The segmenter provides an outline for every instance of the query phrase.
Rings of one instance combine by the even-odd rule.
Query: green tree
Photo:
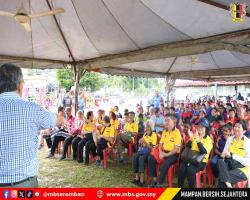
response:
[[[74,84],[74,78],[73,71],[69,68],[65,69],[61,69],[57,71],[57,78],[61,86],[67,90],[70,90],[71,88]]]
[[[82,78],[80,80],[80,87],[92,88],[91,89],[91,91],[96,91],[102,88],[102,87],[104,83],[104,78],[102,74],[95,72],[86,72]]]
[[[103,75],[99,73],[93,72],[86,72],[82,78],[80,80],[80,84],[79,82],[80,87],[91,88],[91,91],[95,91],[99,90],[102,86],[104,82]],[[66,69],[61,69],[57,71],[57,78],[61,86],[67,90],[70,90],[71,88],[74,84],[74,74],[70,67]]]
[[[83,88],[91,88],[91,91],[95,91],[99,90],[104,87],[120,89],[123,91],[129,92],[133,90],[133,78],[134,80],[134,89],[137,95],[144,95],[150,92],[152,92],[152,90],[157,90],[161,92],[164,91],[164,79],[150,78],[126,77],[128,76],[114,76],[102,74],[95,72],[86,72],[82,78],[80,80],[80,87]],[[57,78],[59,81],[61,86],[68,90],[74,85],[74,76],[73,72],[70,67],[66,69],[61,69],[57,71]]]

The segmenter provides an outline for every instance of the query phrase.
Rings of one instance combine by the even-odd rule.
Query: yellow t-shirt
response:
[[[231,146],[230,144],[229,151],[230,153],[235,154],[238,156],[242,157],[246,157],[246,152],[244,140],[245,139],[237,140],[234,138],[232,141]],[[244,168],[239,168],[247,177],[248,175],[248,168],[246,167],[242,167]]]
[[[143,138],[147,144],[150,144],[151,143],[154,147],[157,143],[157,135],[154,131],[151,136],[147,135],[147,134],[146,132],[143,136]]]
[[[104,137],[111,138],[115,137],[115,130],[113,126],[112,125],[107,127],[103,126],[101,132]]]
[[[165,129],[162,133],[162,136],[160,142],[160,144],[163,144],[163,149],[164,151],[168,151],[168,152],[173,150],[176,147],[174,146],[178,146],[180,147],[182,142],[182,138],[180,133],[178,129],[176,127],[174,130],[170,131],[165,131]]]
[[[119,122],[118,119],[112,120],[111,118],[110,123],[115,129],[116,130],[118,130],[119,126]]]
[[[203,162],[207,163],[209,158],[209,155],[213,147],[213,143],[211,138],[208,135],[205,139],[204,137],[200,139],[201,144],[203,145],[207,152],[207,153],[202,161]],[[192,141],[192,145],[191,150],[198,151],[199,151],[198,145],[197,144],[195,136],[191,141]]]
[[[95,123],[93,122],[85,122],[82,128],[82,132],[93,132],[95,128]]]
[[[101,118],[97,117],[94,119],[94,123],[97,124],[103,124],[103,120]]]
[[[124,130],[128,132],[134,132],[138,133],[138,128],[139,130],[138,126],[138,123],[135,122],[131,123],[127,122],[124,127]]]

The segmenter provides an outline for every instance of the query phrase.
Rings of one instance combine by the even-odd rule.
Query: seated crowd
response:
[[[73,159],[88,166],[91,161],[95,161],[97,166],[104,167],[104,149],[110,149],[117,152],[117,158],[120,163],[126,163],[128,158],[127,153],[131,159],[134,176],[133,183],[139,186],[145,186],[147,182],[143,179],[146,173],[148,183],[150,187],[162,187],[167,176],[169,187],[172,186],[171,173],[175,173],[178,178],[176,187],[188,187],[193,188],[197,187],[197,173],[204,174],[211,180],[212,178],[215,187],[233,187],[238,183],[244,181],[249,184],[248,178],[250,177],[250,109],[247,104],[246,106],[236,102],[224,104],[221,102],[204,101],[199,103],[178,103],[169,108],[162,104],[157,107],[153,105],[148,106],[145,113],[142,107],[138,105],[136,112],[125,110],[123,116],[118,110],[118,106],[113,107],[107,116],[103,110],[99,110],[95,118],[93,111],[88,111],[85,118],[83,111],[78,111],[76,118],[73,117],[71,107],[66,107],[65,112],[63,107],[58,107],[58,115],[64,118],[64,122],[51,130],[42,130],[41,137],[45,139],[49,150],[48,158],[53,157],[61,141],[63,141],[63,149],[60,160],[65,160],[68,151],[72,148]],[[42,139],[40,144],[40,148],[44,145]],[[187,185],[184,183],[187,177]],[[133,149],[134,154],[130,153]]]

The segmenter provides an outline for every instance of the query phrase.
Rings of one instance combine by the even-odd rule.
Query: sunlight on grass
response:
[[[45,159],[47,149],[43,149],[38,152],[39,164],[39,174],[38,178],[40,187],[55,187],[59,188],[64,187],[122,187],[136,187],[131,181],[133,177],[131,171],[131,164],[125,165],[120,164],[115,161],[108,161],[107,169],[100,169],[93,164],[88,165],[90,166],[85,166],[74,161],[69,159],[64,161],[59,161],[59,156],[57,153],[56,158],[49,159]]]
[[[60,155],[56,153],[56,158],[48,159],[45,158],[47,154],[47,150],[48,149],[44,148],[38,152],[39,165],[39,174],[38,178],[40,187],[72,188],[74,187],[78,188],[91,187],[106,187],[110,188],[121,187],[125,187],[127,188],[138,187],[131,183],[133,179],[132,168],[131,164],[123,165],[125,164],[119,164],[116,160],[112,161],[108,160],[107,169],[101,169],[95,166],[95,164],[91,164],[88,166],[86,166],[70,159],[59,161]],[[177,174],[175,174],[174,179],[174,186],[177,187]],[[166,177],[164,184],[167,188],[168,182]],[[206,187],[211,187],[210,185]]]

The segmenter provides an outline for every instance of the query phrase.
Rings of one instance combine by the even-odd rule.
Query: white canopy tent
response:
[[[61,68],[68,64],[74,66],[76,84],[87,69],[109,74],[150,77],[167,77],[168,85],[173,85],[172,79],[195,79],[216,80],[249,79],[250,75],[250,0],[240,1],[248,5],[247,12],[243,22],[232,22],[229,9],[231,1],[225,0],[94,0],[23,0],[25,7],[29,14],[34,14],[55,8],[63,8],[66,12],[54,16],[32,19],[30,23],[33,32],[26,32],[13,18],[0,16],[0,64],[8,62],[15,63],[24,68]],[[20,0],[0,0],[0,10],[16,14],[20,6]]]
[[[249,47],[250,41],[250,18],[246,15],[243,23],[233,23],[228,9],[230,1],[221,0],[215,1],[204,0],[200,1],[193,0],[90,0],[24,0],[24,5],[28,12],[33,14],[39,12],[60,7],[65,9],[65,13],[59,14],[54,17],[42,17],[31,21],[32,32],[28,33],[12,18],[0,16],[0,63],[13,62],[23,67],[30,68],[60,68],[69,63],[74,64],[84,69],[98,71],[111,74],[142,76],[151,76],[162,77],[168,74],[174,74],[179,78],[208,78],[212,79],[223,78],[235,75],[247,77],[250,73],[250,51]],[[16,13],[20,5],[20,0],[0,0],[0,10]],[[249,5],[250,1],[244,1]]]

